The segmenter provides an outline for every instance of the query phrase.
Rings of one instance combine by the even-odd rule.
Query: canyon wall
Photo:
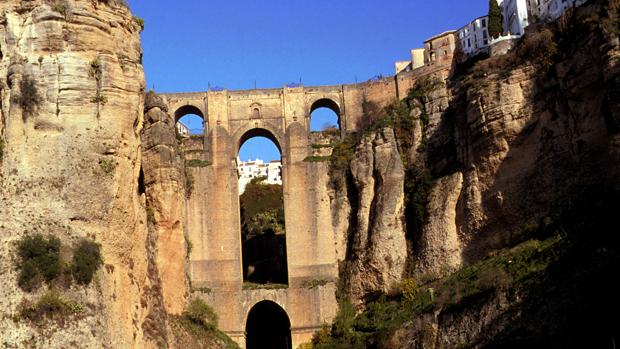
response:
[[[620,176],[620,85],[619,2],[614,0],[599,0],[569,11],[555,23],[544,26],[532,26],[509,54],[487,58],[476,57],[453,70],[449,76],[429,76],[432,88],[422,94],[419,83],[406,103],[415,122],[406,139],[399,135],[398,118],[392,118],[398,149],[405,167],[405,215],[399,215],[406,224],[380,239],[379,244],[389,244],[391,236],[408,237],[408,263],[400,278],[432,287],[419,292],[428,293],[436,309],[410,319],[387,336],[367,323],[380,312],[381,301],[359,317],[366,344],[388,348],[503,347],[517,342],[525,346],[544,343],[552,347],[574,344],[611,343],[609,321],[618,309],[618,302],[613,300],[614,288],[607,288],[604,281],[618,264],[617,237],[613,230],[613,213],[619,206]],[[552,255],[561,261],[550,270],[542,272],[547,282],[527,284],[528,288],[515,290],[502,286],[502,275],[487,276],[498,291],[467,300],[449,309],[438,307],[445,299],[433,300],[433,288],[454,271],[482,262],[530,239],[549,238],[543,227],[553,226],[560,239],[581,246],[563,257],[560,250]],[[376,286],[364,288],[362,292],[352,289],[349,283],[372,281],[376,275],[393,271],[388,264],[356,275],[349,266],[362,265],[371,268],[378,260],[368,260],[364,243],[369,229],[355,217],[363,216],[371,222],[387,216],[369,213],[367,202],[375,202],[380,196],[365,197],[368,190],[354,174],[361,172],[355,162],[331,180],[334,193],[332,204],[335,231],[347,237],[347,252],[338,254],[343,260],[341,297],[362,309],[388,290]],[[367,156],[366,137],[357,142],[354,160]],[[423,218],[418,223],[413,215],[419,202],[424,202]],[[425,181],[424,173],[428,173],[429,185],[424,191],[415,188]],[[386,132],[370,129],[370,139]],[[585,333],[597,333],[597,338],[588,342]],[[338,340],[355,338],[332,333]],[[366,171],[363,177],[367,180],[377,175]],[[460,290],[453,287],[453,297],[458,299]],[[374,183],[375,191],[388,183]],[[391,251],[399,256],[402,251],[392,247]],[[415,200],[409,200],[409,184]]]
[[[116,1],[3,1],[0,5],[0,91],[1,98],[0,147],[0,330],[2,347],[91,348],[124,348],[175,347],[175,339],[167,334],[169,315],[180,314],[184,309],[188,291],[185,277],[186,245],[183,228],[185,186],[183,162],[177,150],[173,119],[155,105],[149,106],[147,129],[141,139],[144,110],[144,77],[139,33],[142,27],[123,3]],[[35,234],[52,235],[60,238],[65,251],[85,237],[101,244],[104,266],[89,286],[45,286],[32,293],[23,292],[17,285],[17,240]],[[80,314],[61,321],[48,321],[43,326],[20,318],[21,303],[38,299],[50,287],[83,308]]]

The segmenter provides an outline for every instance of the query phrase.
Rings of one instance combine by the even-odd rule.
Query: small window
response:
[[[486,20],[484,19],[482,19],[482,27],[485,28],[486,26]]]
[[[260,117],[260,112],[259,108],[254,108],[252,114],[252,118],[255,119],[259,119]]]

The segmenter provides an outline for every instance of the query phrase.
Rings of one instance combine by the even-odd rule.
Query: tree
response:
[[[498,38],[501,34],[503,30],[502,29],[503,16],[499,5],[498,4],[497,0],[489,0],[489,11],[488,18],[489,16],[488,31],[490,36],[494,38]]]

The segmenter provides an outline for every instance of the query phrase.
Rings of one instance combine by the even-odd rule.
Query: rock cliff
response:
[[[402,296],[387,298],[371,294],[379,288],[367,287],[358,292],[344,286],[342,296],[366,309],[352,321],[344,311],[333,326],[331,343],[353,346],[435,348],[458,347],[492,347],[540,345],[563,347],[574,345],[611,345],[615,331],[609,324],[619,306],[604,281],[618,265],[618,241],[612,227],[620,196],[620,125],[618,92],[620,85],[619,2],[612,0],[599,0],[569,11],[560,20],[547,26],[532,26],[508,54],[487,58],[476,57],[445,76],[431,76],[427,82],[419,81],[407,100],[399,105],[409,107],[411,117],[421,122],[408,126],[408,139],[402,139],[403,126],[398,117],[390,119],[398,136],[396,142],[405,164],[406,225],[398,225],[376,245],[389,244],[392,236],[408,236],[409,262],[403,275]],[[375,218],[366,204],[378,198],[363,185],[375,174],[355,162],[368,157],[367,140],[358,144],[351,167],[354,180],[335,179],[335,188],[347,187],[332,202],[338,228],[346,221],[339,213]],[[347,241],[352,252],[346,255],[344,265],[364,265],[368,269],[358,275],[345,268],[340,277],[363,280],[359,284],[392,270],[385,264],[378,270],[369,267],[378,264],[366,254],[354,252],[368,240],[368,226],[351,219]],[[346,192],[360,195],[358,200],[343,200]],[[350,333],[342,332],[342,326],[350,326]],[[414,215],[423,208],[419,219]]]
[[[0,5],[0,89],[1,99],[0,138],[4,146],[0,171],[0,234],[2,254],[0,265],[0,308],[3,312],[0,327],[4,347],[73,347],[96,348],[138,347],[146,345],[141,325],[147,315],[147,309],[152,301],[146,294],[150,284],[146,248],[147,224],[144,197],[137,192],[141,158],[139,134],[142,126],[144,83],[138,26],[127,8],[113,1],[70,1],[57,3],[44,1],[3,1]],[[14,242],[23,236],[35,233],[57,235],[67,246],[86,236],[100,243],[105,260],[104,272],[96,283],[83,290],[72,288],[68,293],[86,307],[81,321],[69,321],[61,331],[53,326],[47,328],[43,336],[35,326],[14,320],[20,301],[34,297],[17,289],[14,259]]]
[[[346,183],[341,183],[334,209],[342,209],[342,204],[355,216],[350,217],[348,255],[343,280],[345,291],[353,300],[359,301],[367,294],[375,292],[390,292],[397,288],[405,268],[407,252],[404,230],[404,168],[397,147],[395,136],[392,129],[386,128],[362,139],[356,149],[354,157],[345,171],[347,175],[339,178],[346,181],[346,176],[350,176],[353,186],[350,190],[356,193],[350,199],[345,191]],[[354,212],[349,208],[354,207]]]

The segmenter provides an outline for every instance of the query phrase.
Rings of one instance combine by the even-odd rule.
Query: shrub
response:
[[[105,105],[108,101],[107,97],[103,95],[98,91],[97,91],[96,95],[92,98],[91,99],[91,103],[103,105]]]
[[[52,235],[45,238],[42,235],[39,234],[26,237],[19,241],[18,246],[18,255],[21,259],[20,272],[18,279],[18,284],[24,291],[31,291],[40,285],[42,279],[48,282],[56,278],[62,272],[62,264],[60,258],[60,240]]]
[[[403,298],[407,301],[413,301],[416,297],[418,295],[419,289],[417,284],[415,280],[410,278],[407,278],[403,280],[401,288]]]
[[[185,312],[184,311],[184,316],[190,320],[195,323],[203,326],[208,329],[213,329],[217,328],[218,322],[218,317],[214,310],[201,299],[197,298],[193,298],[190,302]]]
[[[63,2],[64,3],[57,3],[52,7],[52,11],[54,11],[62,14],[66,19],[68,11],[68,6],[67,4]]]
[[[74,252],[71,268],[72,275],[77,283],[83,285],[88,285],[92,280],[95,273],[102,264],[101,247],[99,243],[86,239],[82,239],[78,244]]]
[[[89,63],[89,75],[94,78],[98,81],[101,79],[102,75],[102,64],[99,58],[98,57],[94,59]]]
[[[516,52],[517,57],[528,60],[532,63],[536,63],[541,65],[544,71],[548,71],[555,61],[555,58],[558,52],[558,48],[554,34],[550,29],[546,28],[537,32],[529,33],[525,35],[517,47]]]
[[[245,242],[253,237],[261,235],[269,231],[277,235],[285,233],[285,226],[282,185],[261,183],[264,179],[262,176],[251,180],[246,186],[244,193],[239,198],[240,204],[242,231],[242,241]]]
[[[331,160],[331,156],[309,156],[303,159],[304,162],[327,162]]]
[[[4,141],[0,139],[0,161],[4,160],[3,159],[4,151]]]
[[[140,28],[140,31],[143,31],[145,28],[145,23],[144,19],[143,19],[139,17],[135,16],[134,15],[133,20]]]
[[[84,311],[83,305],[71,300],[66,299],[52,289],[40,297],[36,303],[23,302],[20,306],[20,310],[19,311],[21,318],[37,323],[41,323],[46,319],[56,319],[61,320],[67,316],[80,313]]]
[[[32,77],[25,75],[20,82],[20,94],[15,97],[14,101],[18,103],[22,109],[24,114],[24,119],[28,116],[34,116],[35,112],[42,102],[42,98],[39,93],[36,83]]]
[[[35,290],[40,286],[43,281],[43,279],[36,263],[32,260],[28,260],[22,264],[19,276],[18,277],[18,284],[22,290],[29,292]]]
[[[114,171],[116,168],[117,164],[114,160],[102,159],[99,162],[100,167],[103,172],[108,175],[112,175]]]
[[[197,159],[194,159],[186,161],[186,166],[191,167],[206,167],[211,165],[212,164],[208,161],[201,160]]]

